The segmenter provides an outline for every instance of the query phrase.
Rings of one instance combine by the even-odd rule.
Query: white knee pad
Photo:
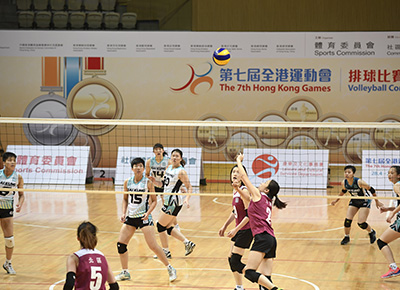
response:
[[[11,237],[7,237],[3,238],[5,239],[5,246],[8,248],[13,248],[15,244],[14,243],[14,238],[12,235]]]

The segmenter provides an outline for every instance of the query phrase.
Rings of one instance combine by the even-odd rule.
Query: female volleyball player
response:
[[[118,290],[119,286],[115,279],[111,269],[108,265],[106,258],[103,253],[96,249],[97,241],[97,230],[96,226],[89,222],[83,222],[78,226],[77,233],[77,238],[80,243],[81,249],[78,251],[70,255],[67,260],[67,271],[65,283],[63,289],[66,290],[72,290],[75,286],[75,289],[94,289],[105,290],[105,282],[107,281],[110,287],[109,290]]]
[[[0,191],[0,220],[5,242],[5,246],[6,260],[2,267],[7,271],[8,274],[15,275],[16,273],[12,266],[11,262],[14,246],[13,219],[14,211],[14,199],[15,191]],[[23,188],[24,183],[22,176],[15,171],[17,156],[11,152],[5,152],[2,157],[4,168],[0,170],[0,188]],[[25,199],[24,193],[20,190],[18,193],[19,198],[15,206],[15,211],[20,212]]]
[[[400,268],[396,264],[392,251],[389,245],[389,243],[399,238],[400,238],[400,200],[397,200],[397,205],[392,207],[388,207],[382,206],[380,209],[381,212],[391,211],[386,220],[389,224],[396,214],[396,220],[391,224],[389,228],[385,230],[378,240],[377,244],[379,248],[382,252],[386,259],[389,263],[389,271],[385,274],[380,277],[383,278],[389,278],[400,275]],[[393,184],[393,191],[396,193],[397,197],[400,197],[400,166],[392,166],[389,170],[388,174],[388,178]]]
[[[124,190],[130,194],[124,194],[122,207],[123,213],[121,217],[121,222],[125,223],[121,227],[119,239],[117,245],[119,255],[122,267],[121,273],[116,276],[116,280],[130,280],[130,274],[128,270],[128,256],[127,245],[137,229],[141,229],[143,233],[148,246],[158,257],[163,264],[167,267],[169,278],[171,282],[177,278],[176,271],[169,263],[161,247],[157,244],[156,239],[153,220],[151,214],[157,203],[157,197],[152,194],[146,194],[146,192],[154,192],[154,184],[144,175],[145,165],[144,159],[136,158],[132,160],[131,165],[134,176],[124,181]]]
[[[170,254],[168,243],[168,238],[167,233],[177,239],[183,242],[185,246],[185,256],[191,254],[195,246],[195,244],[187,239],[180,231],[173,226],[174,222],[184,203],[188,208],[190,207],[189,203],[190,195],[192,192],[192,188],[187,173],[184,169],[185,162],[183,159],[183,155],[182,151],[178,149],[174,149],[171,154],[171,165],[168,166],[165,172],[164,179],[164,193],[168,193],[164,197],[164,203],[157,224],[157,229],[159,233],[161,242],[164,252],[166,255]],[[183,202],[181,195],[173,194],[179,192],[183,184],[186,188],[188,194]],[[158,186],[162,186],[159,183]]]
[[[153,152],[155,156],[154,156],[146,161],[146,177],[153,176],[158,184],[160,181],[163,186],[159,187],[154,184],[155,192],[164,192],[164,184],[162,183],[164,178],[164,174],[166,169],[171,163],[170,159],[164,149],[163,145],[160,143],[156,143],[153,147]],[[175,216],[173,223],[174,228],[179,230],[179,225]],[[170,259],[171,255],[170,250],[165,251],[165,255]],[[161,197],[162,203],[164,203],[164,197],[162,194]],[[157,259],[157,255],[155,255],[154,258]]]
[[[349,236],[352,222],[355,215],[358,211],[358,225],[361,229],[365,230],[369,233],[370,243],[374,243],[376,239],[376,232],[372,228],[366,221],[370,212],[371,204],[371,199],[351,199],[348,208],[344,224],[344,228],[345,236],[341,242],[341,245],[346,245],[351,241]],[[347,191],[353,196],[370,196],[367,190],[374,196],[376,196],[375,189],[364,181],[354,176],[356,169],[353,165],[347,165],[344,169],[344,176],[345,178],[342,182],[342,192],[338,195],[343,196]],[[376,207],[379,208],[384,205],[377,199],[375,199]],[[340,199],[338,199],[330,203],[334,206]]]
[[[240,152],[236,159],[241,179],[247,188],[250,194],[250,201],[248,209],[248,214],[250,226],[254,238],[254,242],[250,250],[247,263],[244,269],[245,277],[250,281],[271,290],[278,290],[279,288],[273,284],[271,279],[273,258],[276,258],[276,252],[277,244],[273,229],[271,225],[272,201],[274,200],[273,205],[280,209],[285,208],[287,204],[279,199],[277,195],[280,188],[279,184],[272,179],[260,184],[258,188],[252,184],[242,164],[244,156]],[[243,198],[246,198],[241,191],[238,191]],[[256,270],[260,269],[261,273]]]
[[[235,220],[236,224],[235,228],[228,232],[227,236],[231,238],[231,245],[228,259],[230,267],[236,282],[236,290],[243,290],[243,281],[242,276],[245,265],[241,260],[245,250],[250,248],[251,243],[253,240],[253,236],[250,228],[249,219],[247,215],[247,210],[250,200],[250,196],[248,191],[241,180],[241,178],[237,164],[231,170],[230,175],[230,179],[233,189],[233,198],[232,202],[233,210],[229,217],[219,231],[219,236],[223,237],[228,226]],[[238,192],[241,191],[241,194]]]

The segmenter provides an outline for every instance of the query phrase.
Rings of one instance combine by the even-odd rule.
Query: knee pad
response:
[[[123,253],[127,252],[127,245],[119,242],[117,244],[118,253],[121,254],[125,254]]]
[[[380,239],[379,240],[378,238],[377,243],[379,250],[380,250],[388,244],[384,242]]]
[[[362,229],[367,229],[368,227],[368,223],[364,222],[362,223],[358,223],[358,226]]]
[[[159,233],[163,232],[167,230],[167,228],[163,226],[158,222],[157,223],[157,230]]]
[[[346,218],[344,223],[344,227],[351,227],[352,220]]]
[[[235,271],[242,274],[245,266],[246,265],[241,262],[242,255],[237,254],[233,252],[230,260],[230,264],[232,272],[236,272]]]
[[[258,283],[259,278],[261,275],[261,274],[252,269],[247,269],[245,272],[245,277],[250,281],[254,283]]]
[[[3,238],[5,239],[5,247],[9,248],[13,248],[15,244],[14,243],[14,238],[12,235],[11,237],[7,237]]]
[[[172,231],[174,227],[173,226],[169,228],[167,228],[167,234],[170,235],[171,235]]]

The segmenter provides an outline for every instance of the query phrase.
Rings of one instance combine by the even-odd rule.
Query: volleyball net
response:
[[[272,121],[242,122],[232,122],[217,120],[194,121],[136,120],[37,119],[31,118],[0,118],[0,151],[12,151],[18,156],[16,171],[24,177],[25,191],[52,191],[96,193],[121,193],[124,180],[132,176],[130,161],[138,156],[146,160],[154,156],[153,145],[160,142],[169,156],[174,148],[178,148],[182,151],[186,169],[195,194],[216,196],[231,195],[230,170],[236,164],[235,158],[239,151],[244,153],[244,163],[251,181],[256,185],[269,179],[273,179],[279,182],[282,194],[309,197],[328,197],[339,193],[345,165],[352,165],[356,167],[356,176],[364,180],[384,195],[391,196],[392,185],[386,176],[391,166],[400,164],[400,124],[397,120],[375,123],[327,122],[276,122]]]

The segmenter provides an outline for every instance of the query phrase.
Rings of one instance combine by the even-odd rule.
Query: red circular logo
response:
[[[270,178],[277,174],[277,173],[279,169],[279,162],[277,158],[275,156],[267,154],[263,154],[255,158],[252,164],[252,169],[255,175],[260,178],[266,178],[264,179]]]

